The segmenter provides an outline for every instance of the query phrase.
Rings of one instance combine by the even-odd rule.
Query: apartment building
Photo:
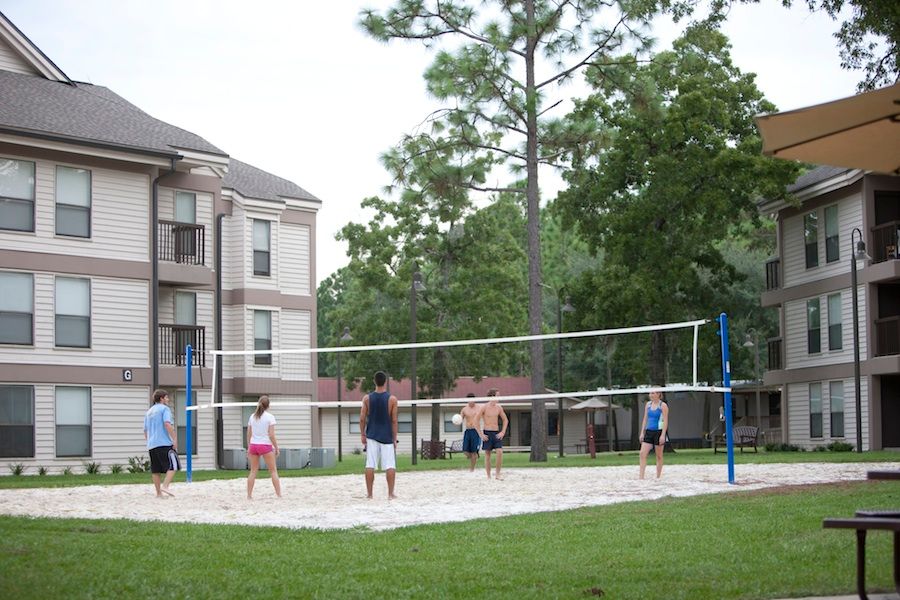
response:
[[[79,472],[84,463],[127,464],[128,457],[145,455],[142,420],[155,386],[172,392],[181,453],[190,432],[195,468],[216,468],[222,447],[241,446],[248,411],[241,407],[198,411],[188,433],[185,415],[186,344],[191,344],[194,399],[209,403],[214,373],[208,351],[217,347],[232,350],[310,347],[315,339],[315,223],[321,201],[298,185],[235,159],[198,135],[155,119],[105,87],[73,81],[0,12],[0,465],[23,463],[30,473],[43,466],[54,473],[67,467]],[[220,401],[255,401],[262,392],[301,403],[315,399],[315,360],[304,354],[284,369],[279,360],[241,356],[225,364],[218,387]],[[279,438],[286,447],[312,445],[311,411],[301,406],[279,415]]]
[[[766,263],[767,287],[761,298],[761,305],[779,310],[780,335],[768,341],[769,361],[765,384],[782,386],[782,431],[785,442],[808,448],[840,441],[857,445],[857,408],[854,345],[853,295],[851,285],[852,261],[860,239],[864,244],[869,257],[856,261],[857,278],[861,432],[863,449],[900,448],[900,261],[898,257],[898,231],[900,227],[900,178],[823,165],[803,175],[789,189],[797,203],[772,202],[763,207],[764,212],[777,214],[777,256]]]

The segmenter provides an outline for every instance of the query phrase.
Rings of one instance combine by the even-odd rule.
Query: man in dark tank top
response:
[[[395,499],[394,490],[396,467],[396,450],[398,438],[398,400],[386,390],[387,377],[384,372],[378,370],[373,378],[377,389],[363,398],[360,415],[361,439],[366,455],[365,479],[368,499],[373,498],[374,473],[376,468],[380,468],[386,472],[389,499]]]

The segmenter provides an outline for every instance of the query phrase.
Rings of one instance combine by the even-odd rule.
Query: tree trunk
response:
[[[442,398],[444,393],[448,389],[446,370],[446,351],[442,348],[436,348],[434,355],[433,370],[431,390],[433,399]],[[435,441],[440,441],[440,430],[441,420],[440,418],[441,408],[439,403],[432,404],[431,419],[431,433],[430,440]]]
[[[535,74],[535,50],[537,41],[534,0],[525,0],[527,35],[525,57],[526,79],[525,93],[526,97],[527,139],[526,143],[527,203],[528,268],[529,276],[529,306],[528,313],[530,335],[537,335],[542,333],[540,235],[540,211],[539,204],[537,138],[537,96]],[[531,462],[543,462],[547,461],[547,414],[545,400],[532,400]],[[543,344],[539,339],[530,343],[531,381],[531,390],[534,395],[544,393],[544,383]]]

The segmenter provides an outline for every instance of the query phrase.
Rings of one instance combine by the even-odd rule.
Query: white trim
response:
[[[857,169],[853,169],[817,183],[803,188],[792,194],[800,203],[854,184],[869,172]],[[767,213],[775,212],[797,205],[784,200],[778,200],[761,204],[759,208],[760,212]]]
[[[72,84],[72,80],[41,52],[39,48],[20,32],[10,20],[0,13],[0,36],[30,65],[39,73],[50,80]]]
[[[72,143],[59,142],[25,136],[18,136],[11,134],[0,133],[0,142],[23,146],[52,150],[80,155],[90,156],[154,166],[171,167],[171,160],[167,157],[142,154],[133,154],[123,150],[121,152],[92,146]],[[101,140],[84,140],[88,142],[93,141],[101,142]]]

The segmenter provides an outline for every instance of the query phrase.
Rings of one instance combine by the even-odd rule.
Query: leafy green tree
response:
[[[797,168],[792,163],[763,158],[753,115],[774,110],[755,86],[753,74],[743,74],[732,62],[726,37],[712,27],[690,26],[670,51],[659,53],[649,65],[622,66],[616,73],[588,71],[597,92],[576,107],[578,123],[590,116],[608,125],[609,145],[575,154],[576,168],[568,175],[572,186],[557,200],[568,223],[576,225],[594,250],[603,250],[604,260],[597,270],[582,278],[578,298],[607,326],[659,323],[716,316],[721,305],[721,292],[741,281],[741,273],[724,257],[721,243],[737,230],[733,226],[745,219],[758,220],[754,202],[759,197],[776,198],[785,196],[785,186],[795,178]],[[648,341],[648,370],[636,379],[658,384],[667,380],[667,334],[655,331]],[[707,351],[715,347],[714,330],[710,331],[701,341]]]
[[[368,198],[362,205],[375,210],[375,217],[366,225],[352,223],[345,226],[339,236],[348,241],[351,262],[341,274],[345,280],[340,299],[326,315],[330,322],[350,326],[356,344],[398,343],[409,341],[412,276],[419,269],[426,289],[417,295],[417,341],[500,337],[520,334],[525,324],[525,260],[523,245],[524,214],[520,204],[511,195],[504,195],[477,211],[464,193],[457,194],[458,187],[443,187],[439,182],[452,168],[424,153],[415,160],[416,175],[408,175],[412,186],[404,188],[396,199]],[[453,388],[459,375],[507,374],[524,361],[513,348],[485,353],[480,347],[461,347],[418,350],[418,391],[431,398],[440,398]],[[347,373],[370,373],[382,368],[395,378],[409,376],[410,354],[407,350],[382,353],[362,353],[344,358]],[[440,439],[440,405],[433,405],[431,439]],[[405,389],[397,395],[408,397]]]
[[[385,42],[397,39],[419,41],[430,47],[447,40],[448,49],[439,49],[424,76],[429,93],[449,106],[431,117],[431,130],[411,136],[404,141],[404,151],[393,156],[399,184],[404,184],[405,162],[424,153],[458,153],[478,157],[465,163],[473,169],[454,183],[472,190],[502,190],[486,183],[492,169],[502,164],[525,173],[526,189],[508,188],[504,190],[524,194],[526,200],[528,275],[528,322],[530,334],[541,333],[541,261],[538,166],[558,164],[566,149],[597,135],[592,121],[551,119],[550,113],[563,99],[550,97],[551,92],[589,66],[599,69],[625,62],[633,64],[648,43],[641,30],[658,6],[654,0],[581,0],[577,2],[545,0],[477,2],[462,0],[398,0],[395,6],[383,12],[363,10],[361,24],[374,38]],[[532,402],[531,461],[546,461],[547,414],[543,399]],[[537,340],[530,347],[531,387],[535,394],[544,390],[543,344]]]

